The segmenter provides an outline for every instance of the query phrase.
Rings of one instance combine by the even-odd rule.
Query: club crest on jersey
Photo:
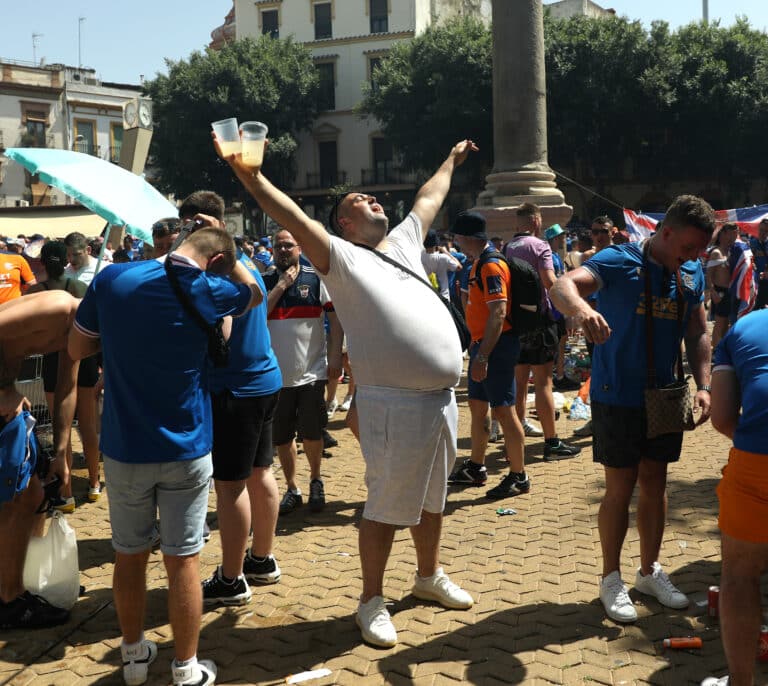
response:
[[[686,273],[681,274],[681,278],[683,285],[686,290],[693,291],[694,289],[694,279],[693,275]]]
[[[307,285],[300,285],[298,289],[300,297],[305,299],[309,297],[310,291],[310,287]]]

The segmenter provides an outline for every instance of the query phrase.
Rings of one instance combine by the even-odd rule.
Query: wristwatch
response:
[[[698,385],[697,387],[697,391],[705,391],[709,393],[711,393],[711,386],[708,384],[704,384],[702,385]]]
[[[487,364],[489,359],[488,356],[480,353],[476,353],[475,360],[483,364]]]

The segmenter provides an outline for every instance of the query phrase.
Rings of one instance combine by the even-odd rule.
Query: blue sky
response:
[[[37,0],[30,11],[19,10],[6,13],[0,45],[0,58],[33,61],[32,33],[41,34],[37,39],[36,58],[78,66],[78,27],[81,27],[80,50],[83,66],[93,67],[103,80],[136,84],[142,75],[152,79],[157,72],[165,72],[165,58],[176,60],[186,58],[192,51],[201,49],[209,43],[211,30],[220,25],[232,5],[231,0],[206,0],[192,3],[187,0],[134,0],[120,3],[109,0]],[[598,0],[598,4],[616,9],[618,14],[641,20],[648,26],[653,19],[663,19],[675,27],[701,18],[702,0]],[[709,0],[710,19],[720,19],[723,25],[730,25],[738,14],[747,16],[753,26],[762,30],[768,29],[768,0]],[[86,17],[81,24],[79,17]]]

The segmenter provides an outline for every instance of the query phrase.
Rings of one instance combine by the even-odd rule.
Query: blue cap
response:
[[[555,224],[550,227],[544,232],[544,236],[547,241],[549,241],[560,235],[564,233],[564,231],[559,224]]]

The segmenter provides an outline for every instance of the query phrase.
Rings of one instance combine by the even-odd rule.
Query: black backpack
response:
[[[484,288],[480,275],[480,271],[483,265],[493,259],[505,262],[509,269],[511,277],[510,296],[506,318],[515,334],[521,335],[541,329],[548,323],[548,317],[542,306],[542,286],[538,272],[527,261],[514,257],[505,257],[502,253],[495,251],[484,251],[478,259],[475,272],[480,290]]]

